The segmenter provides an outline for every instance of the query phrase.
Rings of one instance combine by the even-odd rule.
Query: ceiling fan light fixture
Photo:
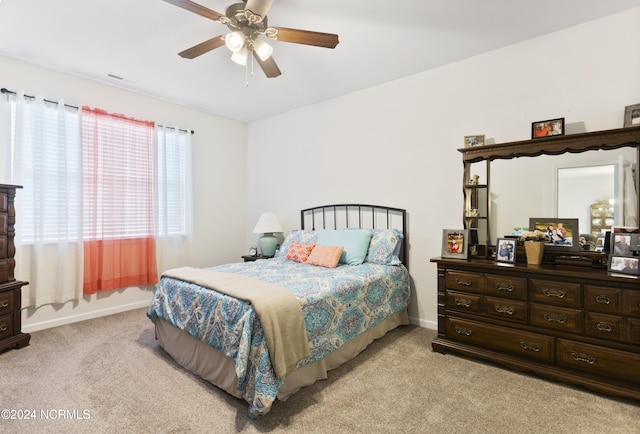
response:
[[[248,53],[248,51],[246,47],[241,47],[241,49],[234,51],[231,57],[231,60],[236,63],[240,65],[245,66],[247,65]]]
[[[262,40],[256,38],[253,42],[253,46],[256,53],[260,60],[265,61],[272,55],[273,49],[269,44]]]
[[[245,35],[239,31],[235,31],[230,33],[225,36],[225,44],[233,53],[237,52],[243,48],[245,43]]]

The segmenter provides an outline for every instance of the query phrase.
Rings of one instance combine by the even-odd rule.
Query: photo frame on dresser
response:
[[[548,238],[545,244],[545,249],[549,249],[549,251],[559,251],[563,252],[576,251],[580,251],[579,236],[579,219],[548,218],[530,218],[529,225],[529,230],[533,231],[537,230],[546,233]]]
[[[443,258],[466,259],[468,255],[469,231],[465,229],[443,229],[441,256]]]
[[[517,238],[498,238],[496,244],[496,262],[505,263],[516,264],[516,254]]]
[[[614,227],[611,236],[611,252],[608,264],[608,271],[614,273],[618,273],[634,275],[640,275],[640,233],[638,228],[628,227]]]

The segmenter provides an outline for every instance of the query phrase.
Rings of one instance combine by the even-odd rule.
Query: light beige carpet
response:
[[[246,402],[234,398],[178,367],[159,347],[144,308],[120,314],[33,333],[30,346],[0,354],[0,409],[14,410],[12,415],[23,420],[0,418],[0,432],[43,433],[261,433],[269,432],[310,433],[640,433],[640,405],[608,398],[584,390],[560,385],[458,356],[433,353],[430,346],[434,331],[411,326],[400,327],[374,343],[354,360],[331,372],[329,379],[303,389],[286,402],[276,402],[271,413],[256,420],[247,419]]]

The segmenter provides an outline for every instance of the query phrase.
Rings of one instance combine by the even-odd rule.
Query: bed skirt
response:
[[[167,321],[157,317],[156,322],[156,336],[162,348],[181,366],[205,380],[238,398],[243,398],[236,386],[238,380],[235,374],[234,361],[223,353],[177,328]],[[303,387],[314,384],[318,380],[329,378],[327,372],[338,367],[355,357],[376,339],[383,337],[387,332],[401,325],[409,324],[407,310],[402,310],[392,315],[374,327],[362,333],[357,337],[347,342],[324,359],[315,362],[301,367],[287,375],[277,397],[280,401],[285,401],[292,395]]]

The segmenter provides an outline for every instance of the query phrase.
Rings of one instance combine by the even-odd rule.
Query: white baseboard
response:
[[[149,304],[149,300],[142,300],[129,304],[116,306],[99,310],[57,318],[53,320],[43,321],[22,326],[22,332],[28,333],[78,322],[101,317],[136,309],[147,307]]]
[[[435,330],[437,330],[437,322],[424,320],[419,318],[409,317],[410,324],[416,325],[420,327]]]

